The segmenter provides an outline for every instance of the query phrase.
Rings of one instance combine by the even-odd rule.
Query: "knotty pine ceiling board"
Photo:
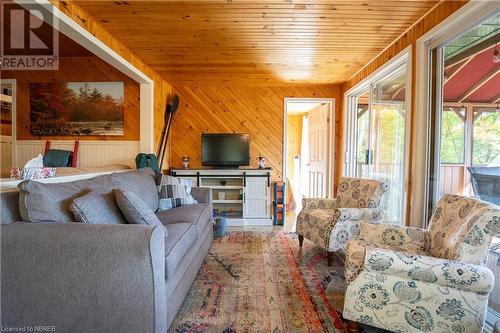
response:
[[[85,1],[75,2],[93,17],[145,62],[158,72],[172,85],[179,86],[195,83],[213,81],[246,84],[272,84],[295,83],[322,84],[340,83],[347,80],[435,5],[437,0],[417,1],[413,0],[393,1],[360,0],[340,1],[292,1],[288,0],[224,1],[207,0],[203,1]]]

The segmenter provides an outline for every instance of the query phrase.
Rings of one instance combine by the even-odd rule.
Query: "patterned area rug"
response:
[[[332,267],[327,266],[326,252],[305,240],[302,250],[298,246],[297,236],[293,233],[279,232],[241,232],[237,231],[221,238],[215,239],[207,257],[169,332],[313,332],[343,332],[343,323],[336,310],[341,310],[345,286],[342,260],[337,257]]]

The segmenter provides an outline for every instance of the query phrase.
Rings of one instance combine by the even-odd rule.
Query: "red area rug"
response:
[[[226,236],[215,240],[199,273],[171,328],[170,332],[328,332],[342,332],[343,323],[336,311],[340,309],[344,292],[343,261],[338,257],[331,268],[327,266],[326,252],[306,240],[301,251],[295,234],[282,232],[233,232]]]

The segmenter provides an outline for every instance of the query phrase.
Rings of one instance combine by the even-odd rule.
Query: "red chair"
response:
[[[70,165],[71,167],[75,167],[77,166],[78,154],[79,144],[79,140],[76,140],[74,144],[74,146],[73,150],[70,155]],[[45,146],[44,154],[46,154],[49,150],[51,146],[51,141],[49,140],[47,140]]]

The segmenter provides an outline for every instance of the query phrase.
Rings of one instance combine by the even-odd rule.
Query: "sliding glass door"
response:
[[[390,222],[398,223],[403,215],[402,209],[405,206],[403,200],[404,196],[405,170],[404,164],[405,120],[406,116],[405,97],[406,73],[406,65],[390,76],[375,83],[372,87],[371,114],[371,148],[369,156],[370,166],[370,177],[386,181],[389,185],[389,189],[383,198],[383,206],[386,212],[386,219]]]
[[[406,88],[408,76],[406,60],[400,65],[393,68],[384,75],[368,83],[365,88],[358,93],[347,97],[352,99],[353,103],[350,107],[351,119],[348,128],[348,135],[353,142],[351,156],[351,160],[355,162],[355,166],[347,167],[350,172],[345,173],[357,177],[378,179],[389,183],[389,190],[383,197],[381,205],[385,213],[385,221],[389,223],[404,223],[406,202],[405,189],[405,176],[406,166],[405,150],[407,121],[407,99]]]
[[[425,214],[430,217],[437,203],[442,196],[449,193],[465,196],[471,196],[499,205],[500,201],[500,59],[498,54],[500,35],[500,15],[496,14],[477,26],[453,39],[430,49],[429,64],[431,110],[429,120],[429,169],[427,177],[427,201]],[[491,293],[487,321],[492,323],[500,319],[500,286],[496,280],[495,288]],[[487,264],[496,277],[500,276],[500,238],[493,239]]]

